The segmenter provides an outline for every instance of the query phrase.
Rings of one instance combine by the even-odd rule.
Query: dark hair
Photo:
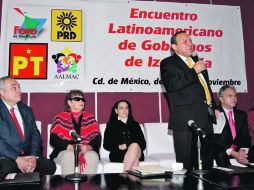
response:
[[[84,94],[83,91],[79,90],[70,90],[68,94],[65,96],[64,103],[64,111],[69,112],[70,112],[70,107],[68,103],[69,100],[75,96],[80,96],[84,98]]]
[[[118,119],[118,115],[116,114],[115,109],[117,109],[120,103],[125,102],[128,106],[129,111],[128,116],[128,120],[130,121],[134,121],[133,114],[132,115],[132,110],[130,102],[124,99],[120,99],[122,100],[118,100],[114,105],[111,110],[111,114],[109,119],[109,123],[110,122],[114,121]]]
[[[171,40],[171,49],[170,50],[172,55],[174,53],[174,49],[172,47],[173,44],[177,44],[177,35],[184,33],[187,33],[185,31],[181,30],[172,35],[170,42]]]
[[[222,86],[219,90],[218,95],[218,97],[222,97],[225,90],[229,88],[230,88],[236,91],[235,87],[231,85],[226,85]]]
[[[172,35],[171,40],[171,46],[173,44],[177,44],[177,39],[176,41],[177,35],[184,33],[187,33],[185,31],[181,30]]]

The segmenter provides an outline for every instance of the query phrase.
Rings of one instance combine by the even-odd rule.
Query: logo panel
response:
[[[36,38],[39,34],[43,27],[47,19],[43,18],[34,18],[27,16],[27,12],[23,12],[18,8],[14,8],[14,9],[18,14],[24,18],[24,20],[21,26],[15,25],[13,29],[13,37],[16,38],[24,38],[25,40],[28,38]]]
[[[64,10],[52,10],[51,14],[52,20],[51,25],[52,30],[51,31],[51,40],[54,41],[59,41],[78,42],[82,41],[82,11],[80,10],[68,10],[62,9]]]
[[[48,45],[45,43],[32,44],[30,43],[12,43],[10,44],[9,65],[9,75],[15,78],[22,79],[47,79],[47,57]]]
[[[54,78],[57,79],[79,79],[78,66],[82,57],[81,56],[81,55],[77,53],[72,51],[69,47],[65,47],[62,51],[53,55],[52,54],[52,59],[53,59],[56,66],[56,71],[57,73]]]

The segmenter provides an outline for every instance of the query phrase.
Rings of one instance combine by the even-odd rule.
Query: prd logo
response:
[[[77,73],[77,65],[79,62],[81,58],[81,55],[78,54],[71,51],[70,48],[66,47],[61,53],[58,53],[54,55],[52,55],[52,59],[53,59],[56,65],[57,73],[73,73],[73,74]]]
[[[9,75],[15,78],[22,79],[47,79],[47,53],[48,45],[45,43],[31,44],[33,43],[12,43],[11,42],[10,47]]]
[[[82,11],[80,10],[52,10],[51,13],[52,20],[51,33],[51,40],[54,41],[66,41],[75,42],[82,41]]]
[[[13,37],[16,38],[25,38],[23,39],[32,38],[36,38],[43,27],[47,19],[43,18],[32,18],[28,16],[26,16],[26,12],[22,12],[19,8],[14,8],[14,10],[24,17],[24,20],[21,26],[14,26],[14,33]]]

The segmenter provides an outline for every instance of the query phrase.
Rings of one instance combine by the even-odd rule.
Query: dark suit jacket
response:
[[[233,111],[234,113],[234,117],[236,132],[236,137],[233,141],[232,133],[231,135],[231,130],[229,124],[226,114],[221,106],[217,108],[224,113],[226,119],[226,123],[221,134],[218,135],[214,135],[216,136],[216,140],[218,147],[224,151],[225,151],[230,148],[232,144],[235,144],[236,146],[236,150],[238,150],[241,148],[246,147],[250,147],[251,143],[250,138],[248,127],[247,116],[246,112],[244,112],[235,108]]]
[[[161,75],[162,81],[167,92],[170,114],[169,128],[175,130],[179,130],[184,131],[188,130],[188,120],[194,120],[197,126],[204,129],[206,133],[212,133],[212,124],[209,118],[208,107],[206,102],[206,98],[204,90],[194,69],[190,69],[186,64],[177,54],[173,54],[172,56],[168,57],[161,61],[160,70],[161,68]],[[212,96],[212,92],[209,83],[209,79],[207,70],[202,72],[205,79]],[[214,100],[212,103],[214,104]]]
[[[37,128],[33,113],[31,108],[22,103],[18,103],[17,105],[23,120],[24,130],[24,141],[22,142],[21,138],[17,129],[14,123],[10,113],[3,101],[0,98],[0,153],[0,157],[5,157],[10,158],[14,160],[21,155],[23,149],[24,155],[28,155],[41,156],[41,138],[39,130]]]

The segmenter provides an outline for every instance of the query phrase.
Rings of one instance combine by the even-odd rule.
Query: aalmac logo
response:
[[[51,13],[52,20],[51,33],[51,40],[54,41],[59,41],[78,42],[82,41],[82,11],[80,10],[61,10],[57,9],[59,10],[52,10]]]
[[[24,38],[25,40],[28,38],[36,38],[42,29],[47,19],[43,18],[32,18],[26,15],[27,14],[26,12],[22,12],[19,8],[14,8],[14,9],[18,14],[25,18],[21,26],[18,26],[16,25],[15,24],[13,32],[14,31],[13,37],[16,38]]]
[[[52,59],[53,59],[56,65],[56,72],[59,74],[56,74],[54,78],[57,79],[79,79],[79,74],[77,74],[78,68],[78,64],[81,58],[81,55],[71,51],[69,47],[65,47],[65,49],[60,53],[59,53],[52,55]]]
[[[12,43],[10,44],[9,65],[9,76],[20,79],[47,79],[47,57],[48,45],[45,43]]]

